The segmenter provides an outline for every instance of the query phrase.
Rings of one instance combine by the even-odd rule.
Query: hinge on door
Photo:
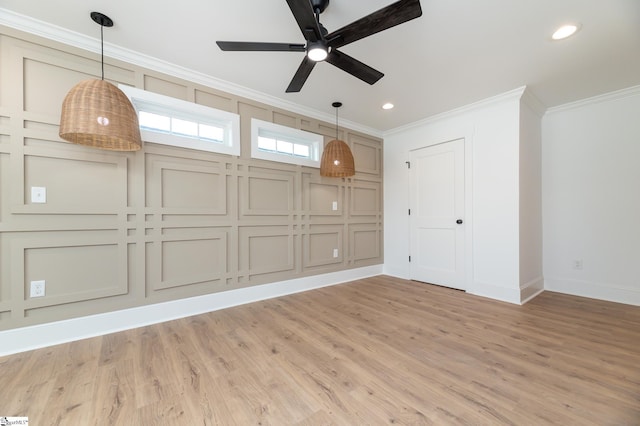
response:
[[[406,161],[406,163],[409,169],[410,169],[411,165],[412,164],[408,161]]]
[[[409,262],[411,262],[411,256],[409,256]]]

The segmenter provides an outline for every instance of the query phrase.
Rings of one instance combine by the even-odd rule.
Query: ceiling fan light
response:
[[[326,59],[328,55],[328,52],[326,47],[319,43],[310,44],[308,50],[308,58],[316,62],[322,61]]]
[[[565,39],[571,36],[576,33],[580,26],[572,24],[568,24],[570,25],[565,25],[559,28],[553,33],[552,38],[554,40],[560,40]]]

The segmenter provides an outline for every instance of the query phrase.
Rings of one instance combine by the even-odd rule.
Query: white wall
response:
[[[519,119],[520,101],[524,87],[488,100],[390,132],[385,134],[384,157],[385,273],[404,278],[409,278],[409,225],[407,213],[409,203],[407,162],[410,150],[460,138],[465,139],[465,178],[466,282],[468,292],[516,303],[521,303],[519,261]]]
[[[549,111],[543,118],[543,236],[545,289],[625,303],[640,305],[640,85],[636,87]],[[574,260],[583,261],[582,269],[574,269]]]

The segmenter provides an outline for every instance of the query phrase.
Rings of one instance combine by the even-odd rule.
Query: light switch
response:
[[[333,211],[337,211],[338,209],[338,203],[337,201],[333,201],[332,206]]]
[[[34,203],[46,203],[46,187],[31,187],[31,202]]]
[[[339,253],[337,248],[333,249],[333,256],[334,258],[338,258],[338,253]]]

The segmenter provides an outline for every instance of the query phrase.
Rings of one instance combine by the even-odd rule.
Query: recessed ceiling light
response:
[[[560,27],[553,33],[552,38],[554,40],[560,40],[565,39],[576,33],[576,32],[579,28],[578,25],[572,24],[567,24],[569,25],[564,25]]]
[[[390,103],[386,103],[381,107],[386,110],[390,110],[390,109],[394,108],[394,104]]]

